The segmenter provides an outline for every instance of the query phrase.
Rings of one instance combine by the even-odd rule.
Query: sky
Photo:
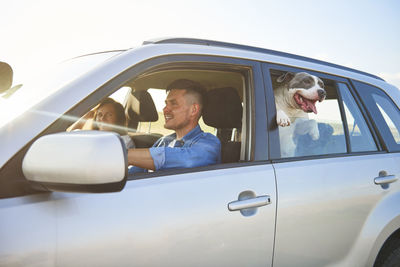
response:
[[[162,37],[191,37],[243,44],[271,49],[319,59],[368,72],[380,76],[400,89],[400,1],[396,0],[356,0],[352,1],[348,0],[295,0],[291,1],[249,0],[245,1],[231,0],[203,0],[199,1],[157,0],[140,1],[136,0],[0,0],[1,11],[0,22],[0,61],[8,62],[14,69],[14,84],[23,83],[25,77],[34,69],[58,63],[66,59],[84,54],[108,50],[121,49],[139,46],[144,40]]]

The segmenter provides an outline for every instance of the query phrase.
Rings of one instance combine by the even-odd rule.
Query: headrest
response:
[[[13,75],[13,71],[11,67],[8,63],[0,61],[0,93],[2,93],[10,89],[12,84]]]
[[[126,108],[126,113],[129,121],[144,122],[154,122],[158,120],[158,114],[154,103],[150,94],[146,91],[136,91],[132,93],[127,101]]]
[[[213,127],[218,128],[241,128],[242,122],[242,104],[240,98],[236,89],[232,87],[226,87],[222,88],[213,89],[207,92],[207,96],[206,105],[203,112],[203,119],[206,124]]]

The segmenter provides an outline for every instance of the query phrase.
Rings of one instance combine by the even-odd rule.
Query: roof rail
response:
[[[250,51],[262,53],[290,58],[324,65],[344,70],[353,72],[371,77],[377,79],[384,81],[381,77],[365,72],[361,71],[355,69],[324,61],[311,58],[283,52],[262,48],[250,46],[224,42],[210,40],[191,38],[161,38],[157,39],[153,39],[143,42],[143,45],[152,44],[164,44],[168,43],[183,44],[190,44],[221,47],[231,48]]]
[[[122,52],[126,51],[126,49],[119,49],[117,50],[111,50],[96,52],[85,54],[73,57],[73,58],[68,59],[66,60],[74,59],[82,57],[90,56],[95,55],[107,53],[112,53],[116,52],[115,53],[119,52],[123,53]]]

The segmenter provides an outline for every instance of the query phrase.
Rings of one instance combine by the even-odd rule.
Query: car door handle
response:
[[[271,204],[270,196],[266,195],[262,196],[260,196],[252,198],[241,200],[234,201],[229,203],[228,205],[228,209],[231,211],[235,211],[245,209],[254,208],[263,206]]]
[[[388,176],[384,176],[376,177],[374,180],[375,184],[379,185],[392,183],[398,180],[398,178],[394,175],[386,175]]]

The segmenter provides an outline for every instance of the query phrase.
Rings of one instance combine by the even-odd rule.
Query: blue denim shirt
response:
[[[157,170],[197,167],[220,163],[221,159],[221,145],[219,139],[212,134],[203,132],[198,125],[180,140],[176,140],[174,147],[168,147],[170,143],[176,139],[176,133],[160,138],[149,150],[154,162],[155,168]],[[129,168],[129,173],[146,172],[147,170],[134,166]]]

